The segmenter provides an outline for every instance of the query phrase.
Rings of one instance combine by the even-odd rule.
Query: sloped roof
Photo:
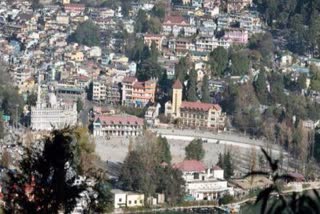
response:
[[[221,109],[220,105],[216,104],[205,103],[201,102],[191,102],[183,101],[181,105],[181,108],[186,109],[198,110],[203,111],[208,111],[212,108],[213,108],[218,111],[222,110]]]
[[[206,170],[206,166],[200,161],[196,160],[185,160],[181,162],[173,165],[173,168],[181,170],[183,172],[201,172]]]
[[[174,83],[172,87],[174,88],[172,89],[182,89],[183,87],[180,81],[180,80],[177,79]]]
[[[144,124],[144,120],[135,116],[123,115],[108,116],[100,115],[102,116],[98,116],[98,119],[97,117],[96,122],[100,122],[103,125],[126,125],[124,124],[133,125],[142,125]]]

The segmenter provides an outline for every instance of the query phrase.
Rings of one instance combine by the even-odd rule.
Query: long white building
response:
[[[76,125],[77,121],[77,109],[75,101],[69,105],[57,100],[56,95],[52,92],[48,94],[48,102],[41,100],[41,93],[40,84],[38,84],[38,94],[37,103],[35,107],[31,107],[31,129],[39,131],[50,131],[53,129],[65,128],[63,127],[69,126]]]

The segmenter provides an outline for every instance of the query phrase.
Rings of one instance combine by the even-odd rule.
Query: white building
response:
[[[114,195],[114,208],[132,207],[140,207],[144,206],[144,194],[131,192],[128,192],[117,189],[114,189],[111,191]]]
[[[227,186],[227,182],[224,178],[224,171],[220,168],[218,166],[214,166],[208,169],[202,162],[195,160],[184,160],[184,161],[173,165],[173,167],[178,169],[183,172],[183,177],[186,183],[185,185],[186,191],[191,196],[196,200],[215,200],[227,193],[232,195],[233,190]]]
[[[76,103],[74,102],[70,105],[65,104],[61,102],[58,102],[56,97],[54,93],[49,93],[49,102],[41,102],[41,95],[40,84],[38,84],[38,94],[37,103],[35,107],[31,107],[31,128],[34,130],[41,130],[50,131],[55,128],[62,128],[68,126],[76,125],[77,121],[77,112]]]
[[[125,115],[116,115],[112,116],[98,115],[95,120],[93,124],[93,129],[94,136],[137,136],[142,135],[143,131],[144,120],[135,116]]]

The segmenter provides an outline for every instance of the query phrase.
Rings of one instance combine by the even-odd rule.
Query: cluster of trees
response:
[[[88,20],[78,25],[76,31],[70,36],[69,41],[74,42],[91,47],[94,46],[99,46],[100,42],[100,32],[99,27],[92,22],[93,21]]]
[[[209,89],[209,76],[207,75],[203,76],[202,84],[199,92],[198,88],[197,73],[198,72],[194,69],[194,65],[191,60],[189,56],[185,57],[181,58],[177,64],[175,66],[175,78],[178,79],[182,83],[183,87],[183,100],[193,101],[197,101],[200,100],[203,102],[210,103],[211,101]]]
[[[87,130],[83,128],[75,129],[66,128],[61,130],[55,130],[41,142],[36,142],[30,147],[25,148],[25,154],[19,165],[18,170],[7,170],[4,178],[2,187],[3,191],[6,211],[11,212],[17,212],[32,213],[36,212],[45,213],[71,212],[75,207],[80,196],[80,194],[88,190],[87,184],[75,185],[75,181],[81,175],[87,178],[94,178],[96,182],[92,188],[97,193],[88,196],[91,199],[87,209],[96,212],[104,212],[108,210],[112,207],[112,196],[110,191],[110,187],[103,173],[93,166],[93,158],[87,158],[93,154],[92,144],[89,140]],[[88,169],[85,164],[92,164]]]
[[[21,95],[19,94],[18,89],[11,84],[12,83],[10,75],[9,75],[7,66],[3,63],[1,63],[0,72],[0,112],[5,115],[9,115],[11,119],[11,123],[15,122],[17,118],[19,120],[21,114],[23,110],[24,105],[24,101]]]
[[[160,79],[166,71],[159,65],[157,61],[159,54],[155,43],[153,42],[149,48],[149,46],[144,44],[144,42],[142,38],[138,38],[131,42],[131,44],[127,42],[126,52],[130,60],[136,61],[137,65],[137,71],[136,75],[139,80],[142,81],[148,80],[151,78],[156,78]]]
[[[212,51],[209,55],[208,65],[211,71],[212,76],[222,77],[228,74],[233,75],[239,75],[239,76],[243,75],[248,74],[250,62],[249,57],[247,52],[243,50],[236,50],[230,49],[229,52],[224,48],[222,47],[218,47]],[[229,63],[230,60],[230,65]]]
[[[320,20],[319,15],[320,9],[320,1],[308,0],[304,1],[300,0],[272,1],[268,0],[255,0],[256,4],[264,19],[272,28],[275,28],[281,32],[277,33],[288,40],[288,48],[292,51],[299,54],[305,54],[307,50],[314,52],[320,44],[320,36],[319,32],[320,26]]]
[[[165,16],[165,12],[164,8],[158,6],[152,10],[150,14],[149,14],[145,11],[140,9],[138,12],[135,22],[135,32],[138,33],[151,33],[158,34],[161,32],[161,28],[162,26],[161,21],[164,17]]]
[[[191,141],[185,149],[185,153],[186,159],[191,160],[202,160],[204,158],[205,154],[205,152],[202,145],[203,143],[202,139],[195,139]]]
[[[313,64],[311,64],[310,67],[310,71],[311,81],[310,88],[315,91],[320,91],[320,69],[316,66]]]
[[[165,194],[165,198],[168,203],[171,204],[177,203],[181,201],[184,195],[184,181],[182,177],[182,174],[179,170],[172,168],[171,163],[170,147],[166,139],[167,138],[157,137],[150,133],[146,133],[143,137],[137,139],[136,146],[129,146],[129,152],[123,164],[119,178],[119,182],[122,187],[123,188],[130,191],[135,191],[144,193],[146,197],[153,196],[157,193],[161,193]]]
[[[227,179],[231,178],[234,174],[234,166],[232,160],[231,154],[230,151],[227,151],[223,153],[224,154],[219,153],[219,157],[218,159],[217,166],[218,166],[224,170],[224,175],[225,179]]]

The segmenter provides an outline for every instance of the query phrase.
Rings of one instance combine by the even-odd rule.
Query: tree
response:
[[[149,59],[147,60],[145,60],[138,65],[138,70],[137,68],[136,76],[140,81],[144,81],[154,78],[160,79],[165,71],[159,64]]]
[[[172,163],[171,162],[172,156],[171,158],[170,146],[166,138],[164,137],[159,136],[157,139],[157,142],[159,147],[159,151],[160,161],[165,162],[168,164]]]
[[[265,70],[261,70],[258,75],[256,80],[255,80],[253,84],[254,86],[257,97],[259,99],[260,103],[265,105],[268,104],[269,100],[269,93],[267,87],[267,80],[266,75],[264,71]]]
[[[273,73],[269,76],[270,90],[271,97],[274,103],[278,103],[282,104],[285,103],[286,97],[285,93],[284,92],[284,84],[283,75],[279,74],[276,72],[271,72]]]
[[[165,167],[157,167],[156,170],[157,178],[158,176],[157,187],[156,192],[163,193],[164,193],[166,197],[165,198],[166,202],[172,205],[173,205],[183,201],[182,200],[185,195],[184,186],[185,182],[182,176],[182,172],[177,169],[173,169],[170,165]]]
[[[37,95],[34,93],[32,93],[28,95],[27,100],[27,105],[31,106],[35,106],[37,101]]]
[[[197,95],[197,73],[193,68],[189,73],[189,78],[187,88],[187,100],[190,101],[196,101],[198,100]]]
[[[216,165],[223,169],[224,169],[224,156],[220,153],[219,152],[218,161]]]
[[[230,73],[233,75],[239,75],[237,76],[245,75],[248,73],[249,69],[249,60],[248,55],[242,52],[237,52],[232,54],[230,59],[231,59]]]
[[[307,78],[305,74],[301,74],[301,76],[300,74],[297,80],[297,84],[299,92],[300,91],[306,88],[306,80]]]
[[[147,197],[155,194],[156,193],[164,193],[167,202],[171,204],[181,201],[184,194],[184,188],[183,190],[184,182],[181,172],[176,169],[173,169],[168,163],[171,158],[168,153],[170,152],[165,138],[160,137],[158,138],[154,135],[152,133],[146,132],[145,136],[139,137],[136,141],[136,147],[130,150],[124,162],[120,173],[119,180],[120,184],[124,189],[134,191],[143,192]],[[163,159],[167,159],[165,165]]]
[[[81,99],[79,97],[77,100],[76,106],[77,104],[77,111],[78,113],[83,110],[83,103]]]
[[[224,176],[227,180],[228,179],[234,175],[234,169],[231,156],[230,151],[228,151],[224,156]]]
[[[72,33],[71,40],[72,41],[77,42],[77,43],[85,45],[90,47],[94,46],[98,46],[100,44],[100,40],[99,31],[100,33],[99,27],[95,25],[92,21],[88,20],[78,25],[76,30],[73,35]]]
[[[76,166],[75,166],[78,171],[79,174],[82,175],[88,176],[92,176],[94,175],[90,174],[95,167],[95,161],[98,159],[95,153],[95,145],[93,140],[90,136],[88,129],[85,127],[78,127],[74,129],[74,134],[78,143],[75,145],[74,154],[77,158],[75,161]]]
[[[141,191],[143,188],[143,182],[145,173],[143,163],[140,154],[136,151],[132,151],[130,152],[129,152],[124,162],[120,173],[119,180],[122,186],[126,189],[132,191]]]
[[[148,17],[145,11],[141,9],[138,12],[136,19],[135,26],[135,32],[138,33],[144,33],[148,32],[148,28],[149,26],[148,21]]]
[[[3,115],[1,111],[0,113],[0,139],[3,139],[5,134],[5,130],[3,129],[5,129],[4,124],[4,122],[2,118]]]
[[[152,15],[157,17],[161,20],[163,20],[165,16],[165,11],[166,5],[160,2],[161,3],[158,3],[152,8],[151,13]]]
[[[212,51],[209,55],[209,59],[208,61],[212,74],[218,76],[223,76],[224,72],[227,67],[228,63],[228,52],[222,47],[218,47]]]
[[[201,92],[201,102],[207,103],[211,103],[209,88],[209,84],[208,75],[204,75],[202,83]]]
[[[34,213],[34,211],[45,213],[58,213],[58,211],[71,212],[76,204],[76,200],[81,192],[85,190],[85,186],[73,185],[77,175],[74,173],[72,167],[74,162],[74,158],[72,152],[74,145],[71,132],[68,128],[60,131],[57,130],[53,131],[50,137],[46,138],[43,144],[43,150],[38,144],[38,151],[30,149],[26,149],[26,155],[20,163],[19,170],[14,172],[8,170],[3,188],[4,190],[4,200],[6,203],[6,208],[8,212],[23,210],[24,213]],[[24,191],[27,187],[32,190],[29,192]]]
[[[159,53],[155,42],[154,41],[151,43],[150,52],[150,57],[151,61],[156,62],[157,62],[158,57]]]
[[[186,157],[186,159],[193,160],[202,160],[204,158],[205,152],[202,146],[203,143],[201,139],[195,139],[191,141],[185,149]]]
[[[187,73],[187,72],[189,69],[187,59],[188,58],[184,57],[179,60],[178,64],[175,65],[175,75],[176,79],[179,79],[182,84],[184,83]]]

